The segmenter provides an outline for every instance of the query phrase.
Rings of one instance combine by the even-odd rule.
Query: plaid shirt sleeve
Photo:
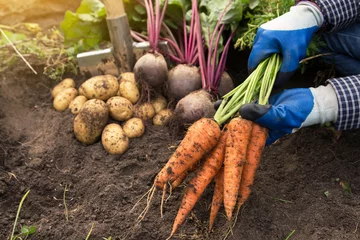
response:
[[[320,9],[324,17],[324,23],[323,27],[324,31],[330,32],[339,30],[345,27],[354,22],[358,19],[360,19],[360,0],[312,0],[309,2],[314,2]],[[297,3],[304,0],[297,0]]]
[[[332,86],[335,90],[338,100],[338,112],[337,121],[335,124],[336,130],[344,130],[360,128],[360,75],[354,75],[352,76],[342,77],[338,78],[334,78],[327,80]]]

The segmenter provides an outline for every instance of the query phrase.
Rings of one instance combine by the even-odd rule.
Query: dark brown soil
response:
[[[146,240],[151,239],[166,239],[170,232],[175,215],[180,203],[183,186],[176,190],[164,206],[164,217],[160,219],[160,193],[158,192],[148,213],[140,225],[135,225],[136,219],[145,206],[144,200],[133,212],[131,209],[139,198],[151,187],[153,178],[170,156],[182,136],[171,136],[167,128],[148,125],[146,133],[142,138],[132,140],[128,151],[123,156],[107,155],[100,142],[90,146],[81,145],[75,138],[73,132],[73,115],[68,111],[62,113],[53,110],[50,90],[56,83],[41,74],[35,75],[25,67],[18,66],[0,75],[0,239],[9,239],[21,197],[30,189],[30,193],[22,206],[18,228],[24,225],[37,227],[36,233],[27,239],[52,240],[71,240],[86,239],[92,225],[91,239],[101,240],[105,238]],[[271,146],[266,148],[251,196],[240,213],[232,235],[227,239],[285,239],[295,229],[290,239],[360,239],[360,158],[360,130],[343,132],[339,140],[334,143],[332,131],[321,127],[312,127],[300,131]],[[205,193],[186,222],[173,239],[223,239],[227,230],[226,220],[222,210],[216,221],[214,229],[211,233],[207,232],[209,210],[212,194],[212,185]],[[351,193],[344,190],[342,186],[344,182],[349,183]],[[68,222],[66,221],[64,199],[68,209]],[[80,76],[74,76],[79,85],[84,79]],[[42,67],[37,67],[38,72],[42,73]]]

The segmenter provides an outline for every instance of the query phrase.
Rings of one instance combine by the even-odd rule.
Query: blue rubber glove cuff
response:
[[[322,14],[317,6],[309,2],[300,2],[298,5],[291,7],[290,11],[281,16],[274,19],[260,26],[256,35],[248,63],[248,68],[250,72],[257,67],[260,62],[275,53],[280,53],[282,56],[282,65],[276,79],[277,84],[282,83],[289,79],[298,68],[300,60],[305,57],[307,48],[314,34],[322,25],[324,21]]]
[[[254,103],[246,104],[240,108],[240,115],[245,118],[253,121],[269,129],[269,136],[267,140],[267,146],[281,137],[288,134],[296,132],[300,128],[328,122],[336,122],[338,113],[338,98],[331,84],[326,86],[320,86],[316,88],[301,88],[286,90],[269,98],[269,105],[259,105]]]

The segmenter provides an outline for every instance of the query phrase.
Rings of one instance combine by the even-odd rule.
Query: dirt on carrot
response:
[[[211,231],[213,227],[215,220],[220,208],[223,203],[224,185],[224,168],[222,167],[219,171],[215,179],[215,184],[213,196],[211,206],[209,222],[209,231]]]
[[[232,217],[232,213],[237,201],[240,186],[241,176],[246,157],[247,150],[249,143],[252,125],[252,122],[241,118],[233,118],[228,125],[228,136],[226,142],[224,164],[224,205],[226,213],[229,221]]]
[[[262,155],[265,145],[268,133],[266,129],[255,123],[253,123],[250,141],[248,147],[245,164],[244,164],[239,193],[238,208],[240,208],[243,204],[249,197],[251,193],[251,187],[254,182],[256,171],[258,169]]]
[[[221,133],[221,137],[217,144],[210,153],[206,155],[205,159],[200,167],[196,171],[194,176],[189,182],[185,190],[184,196],[179,210],[175,219],[171,233],[170,237],[175,233],[179,226],[184,222],[186,218],[193,208],[208,185],[209,185],[220,169],[223,163],[224,157],[226,140],[227,136],[227,129],[228,128],[224,127]]]
[[[214,121],[208,118],[202,118],[191,125],[188,130],[184,138],[166,164],[158,174],[155,180],[155,186],[159,189],[163,189],[167,182],[171,183],[176,179],[183,173],[196,163],[201,160],[203,156],[213,148],[217,143],[220,137],[221,131],[219,125]]]

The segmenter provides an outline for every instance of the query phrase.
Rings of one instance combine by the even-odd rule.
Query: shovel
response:
[[[77,60],[79,65],[80,73],[85,76],[88,77],[107,74],[118,76],[124,72],[131,72],[136,61],[149,50],[150,46],[148,42],[133,42],[131,36],[129,24],[122,0],[103,0],[107,14],[106,20],[112,45],[111,47],[104,49],[86,52],[77,54]],[[167,42],[164,41],[159,42],[159,47],[162,52],[167,52]]]

